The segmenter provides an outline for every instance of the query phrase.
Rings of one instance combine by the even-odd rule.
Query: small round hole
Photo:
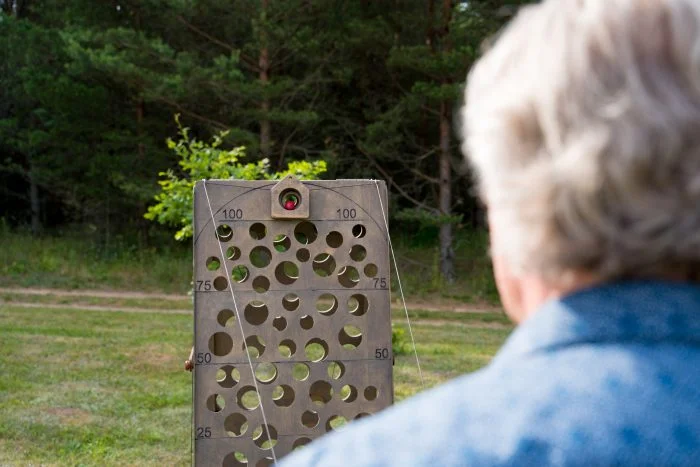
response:
[[[269,425],[262,425],[255,429],[253,433],[253,438],[254,442],[259,448],[264,449],[270,449],[274,447],[277,443],[278,434],[276,430],[273,426]]]
[[[223,396],[218,394],[213,394],[209,396],[206,402],[206,405],[209,410],[213,412],[218,412],[222,411],[225,407],[225,400]]]
[[[251,302],[245,307],[244,314],[245,319],[249,324],[254,325],[261,325],[267,320],[269,313],[267,306],[263,302],[255,300],[256,301]]]
[[[285,252],[289,250],[291,246],[291,240],[285,235],[279,235],[275,236],[273,243],[273,245],[276,251],[281,252]]]
[[[299,297],[296,294],[290,293],[285,295],[282,301],[282,304],[285,309],[289,311],[295,311],[299,307],[300,301]]]
[[[290,285],[294,283],[299,277],[299,269],[297,265],[288,261],[284,261],[279,263],[275,269],[275,276],[278,282],[284,285]]]
[[[301,421],[302,425],[308,428],[313,428],[317,426],[319,422],[319,416],[317,412],[308,410],[302,414]]]
[[[328,245],[332,248],[337,248],[341,246],[343,242],[343,238],[341,233],[336,231],[331,231],[326,237],[326,241]]]
[[[352,229],[352,233],[355,238],[363,238],[366,234],[366,229],[364,225],[360,224],[356,224]]]
[[[249,229],[249,233],[251,237],[255,240],[259,240],[263,239],[266,235],[267,231],[265,225],[261,223],[253,223]]]
[[[214,278],[213,285],[216,291],[223,291],[227,289],[228,285],[228,281],[225,277],[221,276]]]
[[[227,417],[224,422],[224,428],[229,436],[234,437],[239,437],[246,433],[248,427],[248,423],[246,417],[242,414],[237,412],[233,413]]]
[[[302,448],[311,442],[311,439],[304,437],[303,438],[299,438],[295,440],[292,446],[293,451],[294,450]]]
[[[316,338],[309,340],[305,347],[305,354],[308,360],[315,362],[321,361],[327,357],[329,351],[328,344],[320,338]]]
[[[269,249],[263,246],[257,246],[251,250],[249,257],[250,261],[252,265],[258,268],[263,268],[269,265],[272,258],[272,254]]]
[[[258,364],[255,370],[255,375],[257,380],[261,383],[268,384],[274,381],[277,376],[277,369],[273,363],[266,362]]]
[[[356,286],[359,282],[360,278],[359,272],[352,266],[346,266],[341,269],[338,274],[338,280],[340,284],[344,287],[348,288],[352,288]]]
[[[377,265],[370,263],[364,267],[364,272],[367,277],[373,278],[377,275],[378,271]]]
[[[242,283],[246,281],[249,275],[249,271],[247,267],[242,265],[233,266],[231,274],[234,281],[238,283]]]
[[[378,391],[376,387],[372,386],[367,386],[364,391],[364,395],[365,399],[369,401],[373,401],[377,398],[378,394]]]
[[[313,327],[314,323],[313,319],[312,317],[308,315],[304,315],[304,316],[300,318],[300,325],[302,329],[307,330],[311,329]]]
[[[248,461],[247,456],[243,453],[238,451],[234,451],[226,455],[223,460],[223,466],[230,467],[248,466]]]
[[[331,275],[335,269],[336,265],[335,260],[332,255],[326,253],[322,253],[315,256],[313,260],[312,268],[316,274],[321,277],[327,277]]]
[[[308,221],[303,221],[298,224],[295,228],[294,233],[295,238],[300,244],[307,245],[313,243],[316,239],[318,235],[318,231],[315,225]]]
[[[286,339],[281,341],[278,347],[278,350],[281,356],[285,358],[291,358],[295,354],[296,350],[296,345],[291,339]]]
[[[347,424],[347,419],[344,417],[339,415],[331,416],[326,424],[326,431],[338,430],[342,428]]]
[[[296,210],[302,202],[302,198],[300,193],[294,189],[287,189],[282,192],[279,200],[280,204],[285,210],[290,211]]]
[[[259,358],[264,352],[265,348],[265,344],[262,338],[256,335],[246,337],[245,344],[242,344],[242,350],[246,351],[246,346],[248,353],[251,358]]]
[[[352,403],[357,399],[358,395],[358,391],[354,386],[350,385],[345,385],[341,388],[340,395],[340,399],[347,403]]]
[[[356,326],[352,325],[345,325],[339,333],[339,342],[344,348],[352,350],[357,348],[360,344],[362,340],[362,333],[360,329]]]
[[[292,375],[295,380],[300,381],[304,381],[308,378],[310,374],[310,370],[308,365],[304,363],[294,363],[292,370]]]
[[[245,386],[237,392],[237,401],[238,405],[242,408],[250,411],[254,410],[258,407],[260,403],[260,399],[258,394],[253,386]]]
[[[264,276],[259,276],[254,278],[252,284],[254,290],[258,293],[264,293],[268,291],[270,287],[270,282],[268,278]]]
[[[359,245],[353,245],[349,253],[350,256],[352,260],[359,262],[365,259],[367,254],[366,250],[363,246]]]
[[[302,248],[297,251],[296,256],[297,260],[301,262],[307,262],[310,258],[310,254],[308,249]]]
[[[332,387],[328,382],[324,381],[316,381],[310,386],[309,393],[310,399],[316,404],[322,406],[326,404],[331,401],[333,395],[333,391]]]
[[[330,362],[327,368],[327,373],[330,378],[335,380],[339,380],[345,373],[345,367],[343,362]]]
[[[240,380],[240,372],[234,367],[230,365],[226,365],[218,369],[216,375],[216,379],[219,386],[226,388],[231,388],[235,386]]]
[[[233,341],[230,335],[224,332],[218,332],[213,334],[210,338],[208,343],[209,349],[211,353],[217,356],[224,356],[230,353],[233,347]]]
[[[272,324],[275,329],[279,331],[283,331],[287,326],[287,321],[284,317],[280,316],[276,316],[273,320]]]
[[[230,241],[233,235],[233,232],[230,226],[226,224],[222,224],[217,227],[216,232],[216,236],[219,241],[224,242]]]
[[[217,316],[217,320],[220,325],[224,327],[232,327],[235,323],[235,314],[232,310],[228,309],[224,309],[219,312]]]
[[[220,258],[213,256],[209,257],[206,261],[206,266],[209,271],[215,271],[219,269],[221,264]]]
[[[338,306],[338,302],[337,298],[333,295],[328,293],[324,293],[317,299],[316,304],[316,308],[318,312],[324,315],[329,316],[333,314],[337,310]]]
[[[226,255],[227,259],[232,260],[237,260],[239,259],[241,255],[241,251],[238,247],[234,246],[229,246],[226,251]]]
[[[286,385],[281,385],[276,387],[273,391],[272,396],[273,401],[277,406],[282,407],[289,407],[293,403],[295,398],[295,394],[293,390],[290,386]]]
[[[362,294],[353,294],[348,300],[347,304],[349,313],[355,316],[362,316],[367,312],[369,303],[367,297]]]

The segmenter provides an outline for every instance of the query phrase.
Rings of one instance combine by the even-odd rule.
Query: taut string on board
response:
[[[425,385],[417,351],[409,315],[403,290],[398,267],[389,231],[389,227],[387,217],[385,213],[378,182],[374,179],[380,205],[382,215],[386,229],[387,238],[393,262],[402,302],[405,313],[407,323],[410,337],[414,353],[422,388],[424,389]]]
[[[238,325],[243,339],[244,347],[250,369],[254,387],[260,401],[260,408],[264,424],[264,428],[268,439],[270,442],[270,447],[274,464],[277,465],[277,459],[271,437],[268,424],[267,419],[263,405],[263,399],[259,389],[252,361],[248,349],[247,339],[243,327],[232,284],[230,282],[231,277],[228,270],[222,245],[219,240],[218,244],[227,280],[229,280],[231,296]],[[207,181],[203,180],[204,191],[207,201],[211,217],[212,225],[216,234],[216,224],[207,189]]]

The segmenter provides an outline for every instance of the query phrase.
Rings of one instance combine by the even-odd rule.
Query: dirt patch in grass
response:
[[[77,426],[81,426],[92,421],[92,416],[89,412],[82,409],[71,407],[52,407],[45,409],[45,412],[50,415],[57,417],[62,424]]]

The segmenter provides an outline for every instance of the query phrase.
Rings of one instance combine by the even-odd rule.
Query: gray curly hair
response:
[[[626,276],[649,277],[680,273],[696,275],[700,269],[700,2],[693,0],[547,0],[539,5],[523,8],[489,52],[475,65],[468,78],[464,110],[464,150],[477,175],[479,190],[489,209],[489,221],[499,229],[498,242],[492,245],[494,253],[503,255],[517,272],[535,272],[550,281],[559,282],[573,271],[586,271],[607,280]]]

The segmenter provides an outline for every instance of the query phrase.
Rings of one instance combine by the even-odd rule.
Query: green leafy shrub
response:
[[[404,328],[397,326],[392,323],[392,350],[394,355],[402,355],[407,353],[410,351],[411,347],[406,336],[406,332]]]

